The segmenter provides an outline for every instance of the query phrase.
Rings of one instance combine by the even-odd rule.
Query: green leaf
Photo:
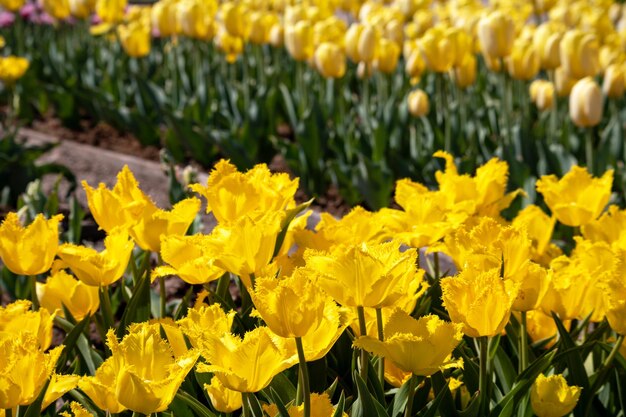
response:
[[[289,225],[295,218],[299,214],[303,212],[309,208],[312,203],[314,199],[311,199],[303,203],[302,203],[286,212],[286,215],[281,224],[281,230],[277,237],[274,252],[274,257],[278,254],[281,248],[288,230]]]
[[[121,319],[116,333],[118,338],[122,338],[125,334],[128,326],[132,323],[140,323],[150,319],[150,310],[151,306],[150,293],[150,275],[147,271],[134,288],[130,301],[125,309]],[[143,256],[149,256],[148,252]]]
[[[203,404],[187,393],[179,390],[176,394],[175,398],[183,402],[191,409],[201,417],[219,417],[214,413],[212,412],[205,406]]]
[[[90,316],[88,314],[83,320],[74,326],[66,336],[63,344],[65,347],[63,353],[60,358],[57,364],[57,370],[60,370],[63,365],[64,365],[68,355],[70,354],[75,347],[80,336],[84,337],[83,332],[87,326],[90,320]]]
[[[352,406],[352,410],[351,417],[378,417],[377,409],[375,405],[376,400],[372,396],[370,392],[369,392],[365,383],[358,372],[354,372],[353,378],[357,385],[358,394],[358,398]]]
[[[333,415],[333,417],[342,417],[344,412],[345,404],[345,396],[343,391],[342,391],[337,405],[335,411]]]
[[[45,394],[50,383],[50,379],[48,379],[41,390],[34,402],[30,404],[26,410],[24,417],[40,417],[41,413],[41,409]]]

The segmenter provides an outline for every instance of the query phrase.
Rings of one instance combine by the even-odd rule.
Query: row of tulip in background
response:
[[[143,144],[165,146],[178,161],[194,160],[208,167],[224,156],[244,170],[281,154],[309,196],[324,194],[332,185],[349,205],[363,203],[374,210],[389,205],[396,180],[407,176],[430,185],[437,166],[430,156],[439,148],[461,157],[462,170],[472,171],[495,155],[510,163],[512,186],[522,188],[534,198],[534,180],[547,173],[562,175],[575,163],[587,164],[596,175],[615,167],[615,192],[624,190],[624,77],[626,17],[622,4],[607,0],[556,1],[400,0],[391,1],[325,0],[300,2],[268,1],[163,0],[151,6],[129,6],[122,0],[46,0],[36,4],[17,0],[1,0],[0,33],[3,38],[0,99],[11,108],[7,125],[56,115],[69,128],[79,128],[85,119],[93,123],[104,121],[126,132],[132,132]],[[25,58],[18,65],[10,55]]]

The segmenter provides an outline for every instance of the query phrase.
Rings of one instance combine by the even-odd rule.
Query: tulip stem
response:
[[[29,278],[30,287],[31,295],[32,306],[35,311],[39,310],[39,303],[36,290],[37,281],[37,277],[34,275],[30,275]]]
[[[527,312],[522,310],[521,315],[520,330],[519,345],[519,349],[520,353],[519,355],[520,359],[519,364],[519,372],[520,374],[527,368],[528,364],[528,349],[527,326]]]
[[[360,362],[360,375],[364,382],[367,384],[368,363],[369,359],[369,354],[365,349],[361,349]],[[360,336],[366,336],[367,334],[365,315],[363,306],[357,306],[357,311],[359,324]]]
[[[6,409],[5,410],[5,417],[12,417],[12,408],[8,408]]]
[[[485,416],[489,414],[489,409],[488,380],[489,376],[488,357],[488,353],[489,337],[483,336],[478,339],[480,348],[479,357],[480,362],[479,385],[479,393],[481,400],[480,404],[481,412],[478,414]]]
[[[585,153],[586,161],[589,172],[593,175],[595,174],[594,169],[594,135],[593,126],[586,129]]]
[[[302,385],[302,389],[304,398],[304,417],[310,417],[310,395],[309,378],[307,365],[302,341],[301,337],[297,337],[295,338],[299,361],[300,381]]]
[[[101,286],[100,289],[102,312],[104,322],[105,332],[109,329],[113,327],[114,323],[114,318],[111,305],[109,290],[109,286]]]
[[[606,375],[609,371],[612,362],[618,353],[624,340],[624,335],[619,334],[617,339],[611,351],[599,370],[596,374],[598,375],[595,380],[595,381],[590,390],[589,398],[593,397],[605,380]],[[591,415],[591,409],[594,401],[588,401],[584,416]]]
[[[408,382],[409,385],[408,390],[408,394],[407,403],[404,416],[406,417],[410,417],[412,414],[412,409],[416,387],[416,382],[417,378],[415,375],[411,375],[411,376]]]
[[[383,324],[382,309],[380,308],[376,308],[376,316],[378,333],[378,337],[381,342],[385,341],[384,340]],[[380,356],[378,363],[378,376],[382,387],[384,387],[384,376],[385,362],[384,357]]]
[[[159,277],[160,299],[160,317],[163,318],[166,316],[166,297],[165,280],[163,276],[162,276],[160,277]]]

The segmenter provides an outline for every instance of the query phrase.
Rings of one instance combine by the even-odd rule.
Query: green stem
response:
[[[481,411],[479,414],[483,416],[487,416],[489,412],[488,377],[489,377],[488,373],[489,369],[488,364],[488,350],[489,338],[485,336],[479,338],[480,351],[479,356],[480,363],[479,384],[479,394],[481,399],[480,404]]]
[[[30,290],[31,294],[32,307],[35,311],[39,310],[39,306],[40,306],[38,299],[36,290],[37,278],[34,274],[29,277]]]
[[[109,286],[100,287],[101,301],[102,313],[104,321],[105,332],[112,328],[114,324],[114,318],[111,305],[109,290]]]
[[[376,308],[376,317],[378,333],[378,338],[382,343],[384,340],[383,323],[382,308]],[[381,355],[378,362],[378,377],[380,381],[382,387],[384,387],[384,379],[385,359]]]
[[[550,144],[556,143],[557,132],[558,110],[558,96],[555,91],[553,107],[550,111],[549,129],[548,140]],[[555,79],[554,70],[548,70],[549,81],[554,85],[555,83]]]
[[[160,299],[160,317],[163,318],[166,316],[166,293],[165,282],[165,278],[161,276],[160,278],[159,276]]]
[[[414,375],[412,375],[409,380],[408,383],[409,384],[408,393],[407,403],[404,416],[406,417],[410,417],[412,414],[412,409],[416,387],[417,377]]]
[[[521,315],[520,331],[519,344],[520,357],[519,366],[519,372],[520,374],[527,368],[528,364],[528,349],[527,326],[527,312],[522,310]]]
[[[369,358],[369,354],[365,349],[361,349],[360,362],[361,369],[360,370],[360,375],[364,382],[367,383],[368,364]],[[363,306],[357,306],[357,310],[359,323],[360,336],[366,336],[367,332],[364,308]]]
[[[448,106],[446,92],[446,84],[445,73],[438,73],[438,93],[440,97],[441,108],[443,111],[443,119],[442,121],[444,129],[444,150],[447,152],[451,152],[452,141],[451,134],[450,111]]]
[[[242,393],[242,417],[250,417],[252,416],[251,411],[249,408],[250,407],[248,397],[249,393],[243,392]]]
[[[506,71],[506,64],[502,58],[501,65],[501,77],[500,75],[502,104],[503,126],[501,129],[501,136],[503,137],[504,145],[506,146],[510,145],[511,141],[511,131],[510,110],[511,112],[509,97],[509,88],[508,79]],[[505,135],[504,130],[506,133]]]
[[[12,408],[8,408],[6,409],[5,410],[5,417],[12,417],[13,413],[12,415]]]
[[[585,153],[587,167],[589,171],[593,176],[594,172],[594,132],[592,126],[586,129]]]
[[[589,392],[588,398],[592,398],[599,389],[604,384],[606,375],[610,371],[610,367],[614,359],[618,353],[622,344],[624,340],[624,335],[619,335],[611,351],[598,372],[594,383],[590,389],[590,394]],[[593,401],[587,401],[587,404],[584,415],[587,416],[591,415],[591,411],[593,403]]]
[[[603,368],[607,368],[609,367],[619,351],[624,340],[624,335],[619,335],[614,345],[614,346],[609,355],[606,359],[603,365]]]
[[[434,264],[434,269],[433,271],[434,275],[434,279],[436,280],[440,278],[440,267],[439,254],[438,252],[434,252],[433,256]]]
[[[296,337],[295,340],[298,354],[300,375],[300,382],[302,383],[304,399],[304,417],[310,417],[310,395],[309,378],[308,371],[302,340],[300,337]]]

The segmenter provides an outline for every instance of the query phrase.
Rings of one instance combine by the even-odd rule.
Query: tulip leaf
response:
[[[480,407],[480,396],[477,390],[471,398],[467,406],[464,410],[460,411],[457,410],[456,413],[459,417],[476,417],[479,415]]]
[[[270,388],[270,395],[273,402],[276,406],[279,412],[279,416],[282,417],[290,417],[285,405],[280,397],[280,395],[272,388]]]
[[[245,408],[247,406],[250,412],[252,417],[265,417],[260,403],[258,399],[255,394],[251,393],[242,393],[243,397],[244,405]]]
[[[147,271],[141,278],[133,290],[133,293],[129,302],[125,309],[121,319],[116,333],[118,338],[122,338],[125,334],[128,326],[132,323],[140,323],[149,320],[150,316],[151,301],[150,300],[150,275]],[[150,256],[147,252],[144,256]]]
[[[445,396],[443,403],[442,401],[441,410],[442,414],[450,416],[454,415],[456,412],[453,399],[447,381],[446,381],[442,372],[440,370],[431,376],[431,378],[434,392],[437,397],[441,393]]]
[[[57,370],[60,370],[66,361],[67,357],[72,351],[75,347],[80,336],[84,337],[83,332],[90,320],[90,316],[88,314],[83,320],[74,326],[66,336],[63,344],[65,347],[62,355],[57,363]]]
[[[395,417],[399,415],[406,407],[408,401],[408,397],[410,386],[410,378],[396,391],[393,402],[393,407],[391,417]]]
[[[443,388],[435,398],[435,399],[425,406],[418,414],[419,417],[432,417],[436,416],[441,404],[445,397],[450,396],[450,391],[447,383]],[[442,414],[445,415],[445,413]]]
[[[372,396],[367,387],[364,381],[361,377],[358,372],[354,372],[353,378],[357,385],[358,397],[351,407],[351,417],[379,417],[375,403],[378,403]],[[387,413],[383,414],[383,416]]]
[[[337,405],[334,413],[332,417],[342,417],[344,412],[345,404],[345,395],[343,391],[342,391]]]
[[[281,248],[287,233],[290,223],[301,213],[308,209],[312,203],[314,199],[309,200],[291,209],[287,210],[286,215],[281,224],[281,230],[277,237],[274,252],[274,257],[278,254]]]
[[[49,377],[34,402],[29,405],[23,417],[39,417],[41,414],[41,409],[46,392],[50,383],[50,379]]]
[[[209,409],[196,399],[187,393],[179,390],[176,394],[175,398],[183,402],[191,409],[195,412],[202,417],[219,417],[209,410]]]
[[[99,363],[94,363],[94,357],[99,358],[98,354],[89,347],[89,342],[85,336],[82,332],[77,335],[76,346],[80,354],[85,363],[90,374],[94,376],[97,366],[102,362],[101,357]],[[58,316],[54,319],[56,324],[69,334],[71,333],[74,327],[66,320]]]
[[[296,398],[296,388],[293,384],[285,374],[286,373],[278,373],[272,380],[269,386],[270,390],[274,390],[280,397],[283,403],[288,403],[291,399]]]

